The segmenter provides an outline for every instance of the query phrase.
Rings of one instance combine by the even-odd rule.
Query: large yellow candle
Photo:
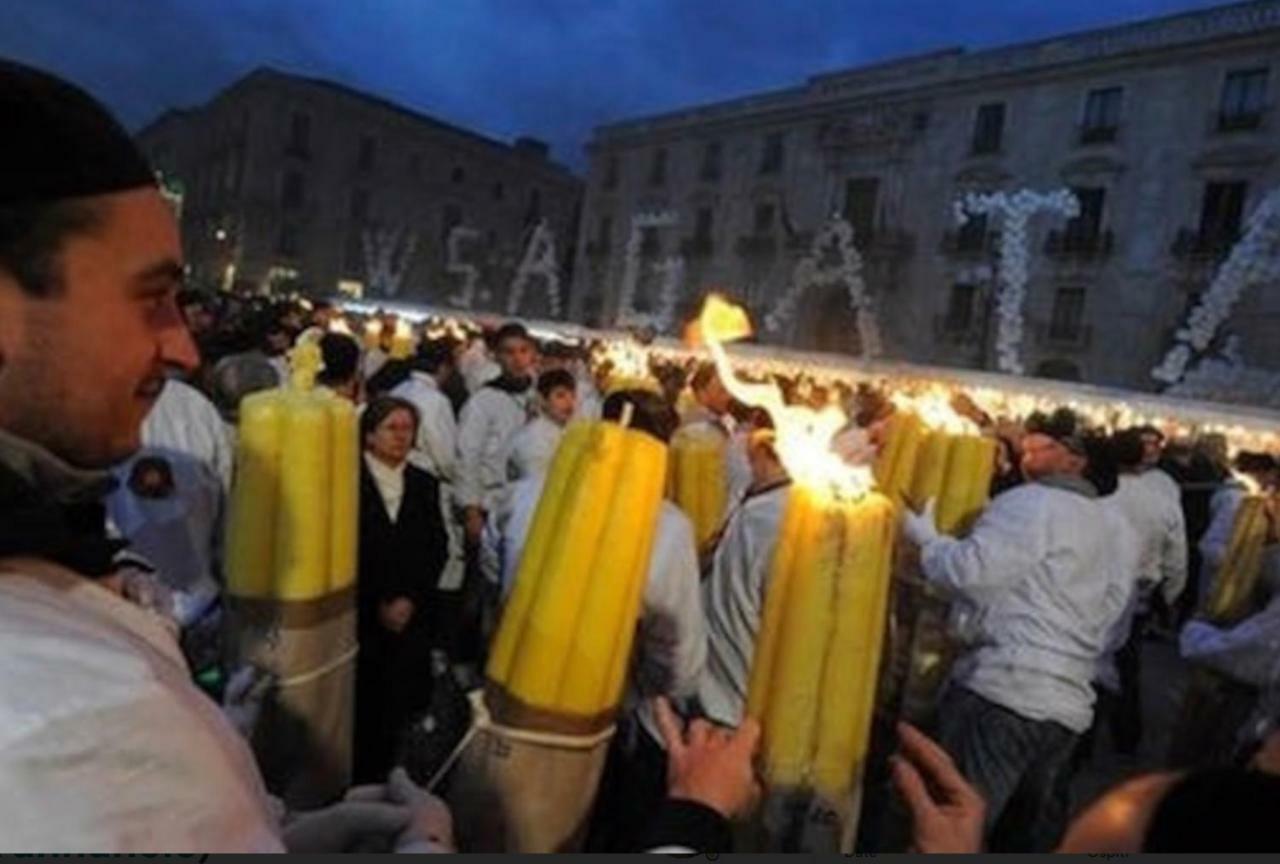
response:
[[[833,602],[835,577],[840,562],[843,527],[840,511],[827,507],[807,490],[800,489],[794,500],[801,505],[813,508],[812,529],[797,558],[797,571],[788,581],[788,596],[782,622],[783,637],[778,643],[764,725],[764,753],[767,775],[774,784],[785,786],[801,785],[805,781],[812,758],[821,695],[822,671],[834,622]]]
[[[569,484],[580,477],[578,465],[586,452],[586,444],[591,435],[592,423],[575,421],[566,431],[556,452],[536,508],[510,595],[504,606],[499,627],[492,642],[486,673],[491,682],[507,685],[517,646],[526,624],[529,611],[537,594],[548,554],[554,544],[566,542],[564,536],[558,533],[568,524],[564,512]]]
[[[882,496],[871,496],[846,509],[845,547],[836,583],[834,632],[830,642],[824,671],[812,776],[814,789],[831,800],[839,799],[850,791],[867,757],[886,622],[895,528],[894,509]]]
[[[267,391],[249,395],[241,403],[236,455],[236,472],[228,514],[226,560],[228,590],[234,596],[258,598],[271,596],[275,580],[275,538],[279,493],[279,469],[285,411],[278,391]]]
[[[618,474],[608,505],[601,552],[594,564],[584,598],[570,631],[573,636],[556,706],[572,714],[595,715],[609,707],[614,697],[609,684],[617,654],[629,654],[638,608],[639,595],[632,589],[646,581],[654,528],[637,525],[637,515],[654,513],[654,502],[661,502],[661,485],[665,472],[665,447],[655,439],[639,432],[624,431],[627,454]]]
[[[901,504],[911,489],[919,453],[926,431],[920,417],[913,412],[898,410],[889,420],[885,430],[885,439],[875,466],[875,476],[882,492],[896,504]]]
[[[486,677],[521,704],[563,716],[594,717],[615,709],[621,698],[662,505],[668,448],[648,435],[612,423],[582,422],[571,425],[557,450],[522,554],[515,582],[491,650]]]
[[[573,532],[567,532],[550,549],[542,577],[514,658],[508,687],[515,696],[529,706],[553,710],[557,708],[557,696],[575,634],[573,630],[600,552],[600,543],[610,510],[601,503],[609,501],[620,469],[623,452],[623,428],[611,422],[594,425],[577,477],[568,490],[564,511],[574,514]]]
[[[994,469],[995,441],[975,434],[954,437],[951,460],[936,512],[937,526],[942,533],[955,536],[968,530],[987,501],[991,479]]]
[[[227,558],[229,591],[236,596],[308,600],[352,584],[357,566],[358,482],[358,444],[355,407],[328,392],[314,390],[314,376],[320,365],[319,329],[303,334],[290,357],[291,371],[288,389],[266,391],[246,397],[242,404],[236,475],[228,517]]]
[[[1234,522],[1226,554],[1215,578],[1205,609],[1206,617],[1215,622],[1232,623],[1248,613],[1261,570],[1267,525],[1265,513],[1266,499],[1260,495],[1249,495],[1241,501]]]
[[[280,501],[276,527],[276,593],[281,599],[296,600],[312,599],[327,592],[330,579],[331,504],[333,459],[329,408],[322,399],[312,398],[311,394],[289,394],[284,425],[285,445],[282,449],[280,464]]]
[[[917,464],[914,471],[911,485],[910,504],[917,509],[924,506],[929,500],[938,498],[948,475],[948,462],[952,449],[953,437],[942,430],[931,430],[926,433],[920,446]]]
[[[784,787],[812,786],[830,796],[848,790],[866,753],[885,623],[895,520],[894,507],[885,496],[874,494],[843,502],[798,485],[790,493],[768,586],[748,692],[747,713],[763,721],[765,773],[772,784]]]
[[[672,499],[689,517],[694,526],[696,544],[701,551],[714,537],[725,517],[728,491],[727,487],[726,458],[727,440],[723,433],[706,423],[696,423],[682,428],[671,442],[672,456],[670,462]]]
[[[788,502],[780,527],[770,571],[770,581],[767,589],[750,672],[746,714],[763,722],[772,685],[779,643],[783,637],[783,621],[790,590],[789,581],[799,569],[797,562],[811,532],[808,526],[816,511],[801,499],[805,496],[794,486],[788,494]]]
[[[393,335],[389,355],[391,359],[406,359],[413,355],[416,348],[416,340],[412,326],[404,320],[400,320]]]
[[[359,481],[360,443],[358,439],[358,424],[354,404],[337,397],[328,399],[332,437],[332,486],[330,568],[328,588],[332,590],[342,590],[354,582],[358,565]]]

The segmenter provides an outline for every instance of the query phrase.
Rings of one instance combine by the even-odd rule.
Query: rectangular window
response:
[[[666,148],[658,148],[653,154],[650,168],[649,181],[649,186],[659,186],[665,184],[667,177],[668,152]]]
[[[758,203],[755,208],[754,216],[753,233],[760,236],[772,234],[776,218],[776,206],[772,203]]]
[[[286,223],[281,228],[277,244],[277,253],[283,256],[291,258],[296,258],[299,252],[299,231],[298,226]]]
[[[616,155],[610,155],[605,162],[604,176],[602,186],[605,190],[612,190],[616,189],[619,183],[620,170],[619,159]]]
[[[310,134],[311,124],[309,115],[299,112],[294,112],[291,117],[289,141],[287,149],[290,154],[304,157],[310,155]]]
[[[646,227],[641,229],[641,235],[640,252],[642,256],[649,257],[656,257],[661,253],[660,242],[657,228],[653,227]]]
[[[1224,81],[1219,111],[1219,129],[1226,131],[1241,129],[1255,129],[1259,127],[1265,106],[1268,74],[1268,68],[1257,68],[1230,72]]]
[[[1119,128],[1123,95],[1123,87],[1110,87],[1091,90],[1087,97],[1081,133],[1082,143],[1103,143],[1115,140]]]
[[[1058,340],[1074,340],[1079,338],[1083,322],[1085,291],[1083,287],[1060,287],[1055,294],[1049,331],[1050,338]]]
[[[974,306],[977,290],[975,285],[966,283],[957,283],[952,285],[947,310],[945,322],[945,328],[948,333],[956,334],[967,333],[973,328]]]
[[[989,220],[987,213],[971,213],[968,218],[958,230],[956,236],[957,250],[963,252],[980,252],[986,249]]]
[[[700,170],[700,179],[704,182],[717,182],[721,179],[723,147],[722,142],[714,141],[706,144],[703,154],[703,158]]]
[[[455,204],[446,204],[443,209],[442,214],[442,240],[446,241],[454,228],[460,226],[463,222],[463,214],[461,208]]]
[[[698,209],[696,214],[694,238],[697,243],[703,245],[710,244],[712,239],[714,214],[713,208],[708,207],[703,207]]]
[[[597,226],[597,230],[596,245],[599,252],[604,253],[608,252],[611,247],[611,243],[613,230],[613,220],[611,216],[606,215],[600,217]]]
[[[524,220],[525,226],[537,223],[542,219],[541,192],[539,188],[535,187],[530,190],[528,198]]]
[[[1001,151],[1005,118],[1005,103],[988,103],[980,106],[976,114],[972,147],[972,153],[976,155],[997,153]]]
[[[361,137],[358,152],[357,167],[361,170],[371,170],[374,166],[376,151],[376,139],[371,136],[366,135]]]
[[[1247,192],[1247,182],[1210,182],[1205,185],[1199,231],[1201,245],[1215,248],[1232,244],[1239,238]]]
[[[297,171],[289,171],[284,175],[281,196],[281,206],[287,209],[294,209],[302,206],[305,198],[305,179],[303,174]]]
[[[1065,237],[1069,249],[1094,244],[1100,236],[1102,231],[1106,192],[1105,188],[1095,187],[1073,187],[1072,190],[1080,204],[1080,214],[1067,222]]]
[[[344,270],[346,274],[359,276],[364,274],[364,259],[363,236],[361,230],[353,229],[347,234],[344,252]]]
[[[352,191],[350,202],[350,217],[353,222],[363,222],[368,219],[369,211],[369,193],[367,189],[356,189]]]
[[[844,215],[854,229],[854,244],[860,249],[865,248],[872,238],[876,227],[877,218],[879,178],[855,178],[847,180]]]
[[[759,173],[763,175],[767,175],[779,173],[783,167],[785,156],[784,146],[785,142],[784,133],[776,132],[767,135],[764,141]]]

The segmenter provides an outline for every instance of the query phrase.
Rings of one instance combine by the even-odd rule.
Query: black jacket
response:
[[[416,605],[412,628],[424,623],[442,569],[447,559],[447,541],[438,483],[430,474],[410,464],[405,467],[403,497],[396,523],[391,521],[376,484],[363,459],[361,465],[358,588],[360,628],[362,633],[378,632],[378,606],[397,597],[407,597]]]

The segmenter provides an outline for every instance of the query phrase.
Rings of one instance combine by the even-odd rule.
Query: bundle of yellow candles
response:
[[[519,564],[516,579],[493,642],[486,671],[487,679],[517,705],[571,718],[594,718],[610,714],[621,702],[634,634],[655,537],[666,472],[667,448],[656,439],[618,423],[577,421],[568,428],[552,462]]]
[[[379,348],[381,342],[381,338],[383,326],[382,322],[376,318],[372,318],[365,322],[363,334],[363,347],[367,350],[373,350]]]
[[[291,353],[291,383],[286,389],[256,392],[241,402],[235,478],[228,516],[226,558],[228,590],[237,597],[306,600],[346,588],[355,580],[357,547],[359,447],[355,407],[329,392],[314,389],[314,379],[321,365],[317,331],[307,331]]]
[[[891,500],[919,509],[932,499],[937,500],[936,519],[939,530],[944,534],[958,535],[966,532],[988,502],[990,483],[994,472],[997,443],[993,439],[959,430],[958,424],[941,419],[930,425],[916,410],[899,408],[888,420],[884,432],[884,440],[874,470],[879,487]]]
[[[705,423],[697,423],[683,427],[672,439],[667,488],[668,497],[680,507],[693,523],[697,546],[701,550],[715,537],[725,516],[728,494],[726,467],[727,438],[722,432]]]
[[[404,319],[399,319],[396,324],[396,328],[393,334],[389,355],[391,359],[400,360],[410,358],[417,349],[417,340],[412,325]]]
[[[848,420],[834,404],[818,410],[786,403],[776,385],[747,383],[734,377],[721,341],[749,334],[742,311],[713,294],[704,306],[696,333],[710,352],[724,384],[739,401],[768,409],[776,428],[776,449],[793,482],[774,554],[748,688],[747,713],[762,722],[766,776],[773,788],[809,788],[831,801],[845,797],[859,781],[868,748],[887,609],[896,522],[894,506],[885,495],[872,491],[872,477],[867,468],[849,465],[830,449],[832,437]]]
[[[849,794],[867,756],[887,607],[896,521],[892,504],[883,495],[872,493],[853,501],[844,501],[798,485],[791,492],[777,544],[749,681],[747,713],[762,722],[765,774],[775,787],[809,787],[832,801]]]
[[[1267,527],[1267,495],[1249,494],[1241,502],[1234,521],[1226,555],[1219,569],[1210,594],[1205,603],[1205,616],[1212,621],[1222,623],[1233,623],[1250,613],[1262,567]]]

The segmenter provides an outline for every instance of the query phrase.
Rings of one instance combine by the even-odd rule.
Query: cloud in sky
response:
[[[107,102],[133,128],[167,108],[199,104],[238,77],[261,65],[339,81],[501,139],[527,133],[549,140],[557,159],[578,166],[593,125],[800,83],[811,74],[960,45],[973,48],[1010,43],[1220,4],[1204,0],[1110,0],[1105,4],[1059,0],[713,0],[184,0],[0,0],[0,55],[45,67],[81,83]]]

